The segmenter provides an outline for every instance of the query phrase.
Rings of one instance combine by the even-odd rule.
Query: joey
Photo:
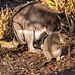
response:
[[[52,58],[56,58],[57,61],[60,60],[60,56],[62,52],[62,44],[67,42],[66,41],[66,40],[64,36],[59,33],[61,32],[54,32],[50,34],[45,40],[43,45],[42,46],[43,52],[46,57],[47,61],[46,60],[47,63],[51,61]]]

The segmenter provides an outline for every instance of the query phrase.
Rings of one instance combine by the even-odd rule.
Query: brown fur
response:
[[[57,62],[60,58],[60,57],[62,50],[62,45],[60,44],[65,43],[66,43],[66,39],[61,35],[60,34],[59,32],[55,32],[51,34],[45,39],[44,44],[42,47],[44,55],[46,56],[47,62],[50,62],[52,58],[56,58]]]

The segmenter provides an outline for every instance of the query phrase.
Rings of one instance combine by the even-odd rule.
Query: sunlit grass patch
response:
[[[9,8],[8,7],[6,4],[6,9],[4,11],[2,7],[1,6],[0,19],[0,39],[3,39],[4,35],[7,37],[10,37],[11,39],[12,35],[10,35],[12,31],[11,30],[12,18],[12,10]]]
[[[45,0],[50,7],[57,10],[62,11],[63,11],[63,10],[66,6],[68,13],[68,14],[73,20],[75,24],[75,0]]]

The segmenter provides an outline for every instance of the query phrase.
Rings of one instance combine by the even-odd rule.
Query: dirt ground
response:
[[[0,75],[75,75],[75,52],[71,54],[71,57],[69,61],[67,54],[68,50],[68,48],[66,47],[64,47],[62,53],[63,56],[65,53],[65,57],[61,60],[57,61],[56,62],[54,58],[50,63],[49,63],[45,66],[43,66],[43,65],[46,60],[45,56],[43,55],[45,54],[39,54],[29,53],[28,50],[27,45],[23,46],[22,46],[18,48],[9,49],[3,48],[0,49],[1,50],[0,65]],[[73,44],[70,46],[72,46],[71,50],[74,48],[75,44],[75,38],[72,40],[74,40]]]
[[[67,47],[63,47],[62,53],[61,56],[64,55],[65,57],[61,60],[57,61],[54,59],[52,59],[52,61],[44,66],[45,65],[43,65],[46,60],[46,58],[43,53],[39,54],[32,53],[28,52],[28,48],[26,44],[25,46],[23,45],[17,48],[10,49],[2,48],[0,49],[1,51],[1,58],[0,69],[1,67],[0,75],[75,75],[75,52],[71,53],[71,56],[69,61],[68,54],[68,49]],[[71,49],[72,51],[75,46],[75,37],[73,40],[73,44],[71,45]]]
[[[1,57],[1,61],[0,66],[1,70],[0,75],[75,75],[75,54],[71,55],[70,61],[69,61],[67,56],[65,56],[65,58],[61,60],[57,61],[56,62],[54,58],[50,63],[49,63],[45,66],[43,66],[43,65],[46,60],[45,56],[43,54],[39,54],[29,53],[27,50],[27,46],[23,47],[25,46],[21,46],[20,48],[14,49],[1,49],[2,52],[4,52]],[[63,54],[66,53],[67,53],[67,49],[64,48],[63,50]]]

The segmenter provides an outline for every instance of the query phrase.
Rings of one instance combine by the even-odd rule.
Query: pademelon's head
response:
[[[57,32],[59,36],[59,39],[61,44],[66,44],[66,40],[65,35],[61,33],[61,31]]]

